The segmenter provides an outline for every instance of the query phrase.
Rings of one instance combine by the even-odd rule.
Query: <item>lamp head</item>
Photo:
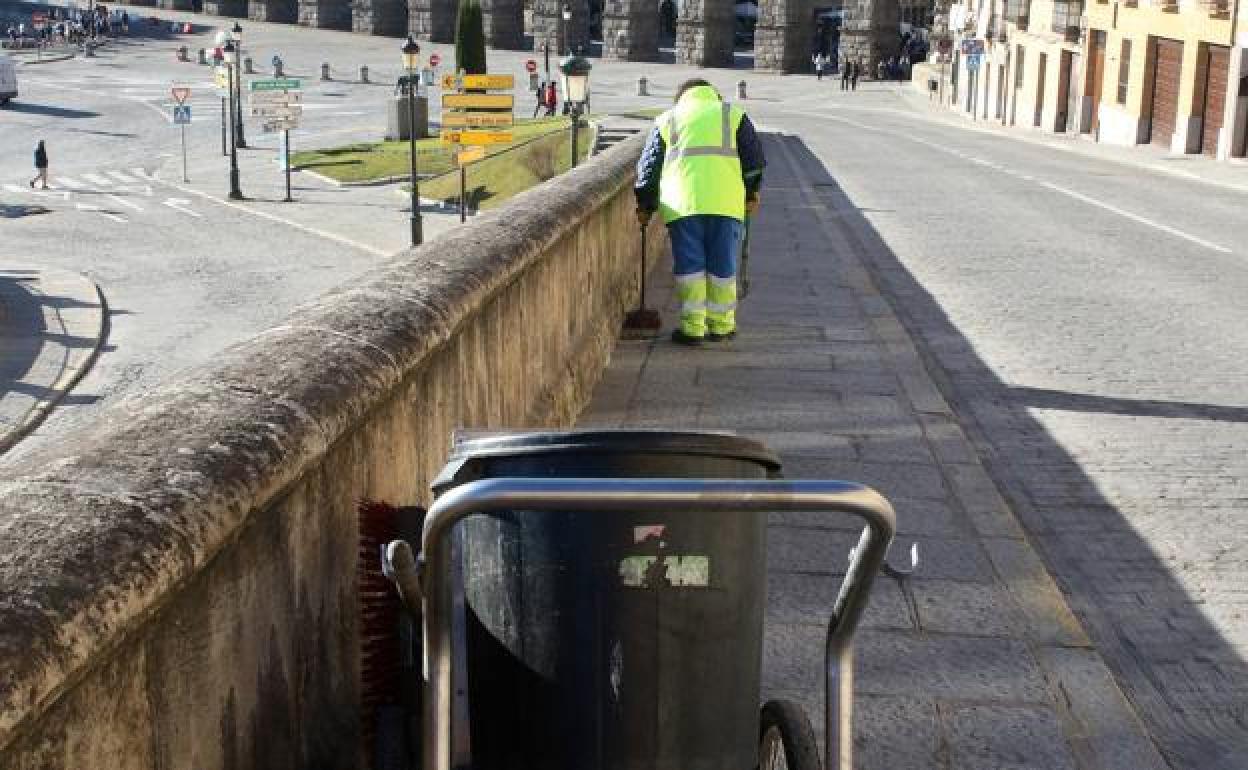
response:
[[[407,70],[411,71],[418,70],[420,47],[409,34],[406,42],[401,49],[404,65]]]

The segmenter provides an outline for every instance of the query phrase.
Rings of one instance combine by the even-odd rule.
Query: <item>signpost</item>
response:
[[[442,90],[450,92],[442,95],[442,127],[440,138],[443,143],[456,145],[455,159],[460,171],[460,222],[466,221],[467,165],[485,159],[485,145],[504,144],[513,142],[513,133],[509,130],[514,123],[514,97],[511,92],[515,79],[513,75],[474,74],[455,73],[441,77]],[[483,93],[487,91],[505,91],[508,93]]]
[[[289,131],[297,127],[302,113],[302,103],[301,80],[293,78],[254,79],[250,84],[250,107],[252,116],[262,118],[262,128],[265,133],[281,132],[279,165],[284,172],[286,188],[285,202],[291,202],[290,153]]]
[[[537,74],[537,62],[531,59],[526,61],[525,66],[529,79],[529,91],[536,91],[539,85],[539,77]]]
[[[228,155],[226,142],[227,138],[227,101],[229,82],[229,72],[227,68],[221,65],[222,57],[218,48],[218,53],[214,54],[214,61],[218,62],[214,68],[214,84],[221,101],[221,140],[222,156]]]
[[[174,85],[171,89],[171,94],[176,104],[173,110],[173,123],[180,127],[183,164],[183,182],[188,182],[187,167],[186,126],[191,123],[191,107],[185,104],[191,93],[190,87]]]

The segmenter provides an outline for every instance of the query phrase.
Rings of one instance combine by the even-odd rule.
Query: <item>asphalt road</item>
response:
[[[1174,767],[1240,767],[1248,750],[1248,623],[1245,619],[1248,546],[1241,522],[1248,506],[1248,411],[1242,383],[1248,378],[1248,337],[1243,298],[1248,287],[1248,193],[973,130],[969,125],[927,118],[893,88],[867,83],[857,94],[842,94],[835,80],[766,77],[719,70],[702,73],[731,95],[740,79],[749,79],[748,107],[761,129],[797,135],[810,153],[800,160],[810,169],[826,168],[819,200],[852,228],[887,297],[912,330],[972,438],[1145,723]],[[0,195],[21,195],[34,138],[48,136],[55,171],[89,186],[127,176],[128,184],[53,202],[56,214],[5,222],[0,254],[88,272],[101,283],[114,311],[108,351],[71,399],[30,441],[53,440],[90,415],[88,406],[142,388],[273,322],[302,299],[342,282],[402,245],[406,212],[379,193],[321,190],[302,180],[304,205],[248,204],[245,211],[221,204],[224,178],[214,120],[192,127],[191,183],[183,186],[164,89],[173,78],[193,81],[196,117],[214,106],[202,97],[207,70],[174,62],[163,43],[77,62],[29,77],[34,108],[4,115],[5,143],[0,155]],[[252,23],[247,33],[261,63],[278,50],[297,74],[312,74],[323,59],[348,73],[362,62],[393,76],[397,41]],[[377,135],[388,87],[337,82],[317,85],[308,103],[323,103],[302,147]],[[695,71],[673,66],[601,63],[593,71],[595,110],[666,105],[676,84]],[[246,152],[244,191],[271,200],[278,190],[270,143],[257,137],[259,149]],[[528,53],[491,53],[491,69],[518,72]],[[650,77],[652,97],[635,96],[638,76]]]

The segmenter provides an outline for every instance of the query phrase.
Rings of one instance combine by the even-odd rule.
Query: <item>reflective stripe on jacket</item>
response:
[[[693,215],[718,215],[744,220],[745,189],[736,141],[737,130],[744,117],[744,111],[719,99],[717,92],[711,87],[699,86],[686,91],[676,106],[664,113],[657,121],[660,134],[666,148],[660,180],[659,208],[665,222]]]

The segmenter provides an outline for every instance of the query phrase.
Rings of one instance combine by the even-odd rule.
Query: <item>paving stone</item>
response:
[[[983,636],[1020,637],[1024,626],[1021,613],[1004,591],[992,583],[974,583],[938,580],[928,581],[915,580],[910,583],[921,628],[927,631]]]
[[[1063,770],[1076,768],[1074,759],[1052,710],[1022,706],[990,706],[976,705],[949,709],[943,715],[948,731],[952,766],[969,770]]]
[[[842,581],[840,576],[818,575],[769,571],[767,617],[768,623],[810,624],[826,627]],[[885,577],[874,580],[869,605],[862,622],[862,628],[911,630],[915,628],[908,602],[896,581]]]

